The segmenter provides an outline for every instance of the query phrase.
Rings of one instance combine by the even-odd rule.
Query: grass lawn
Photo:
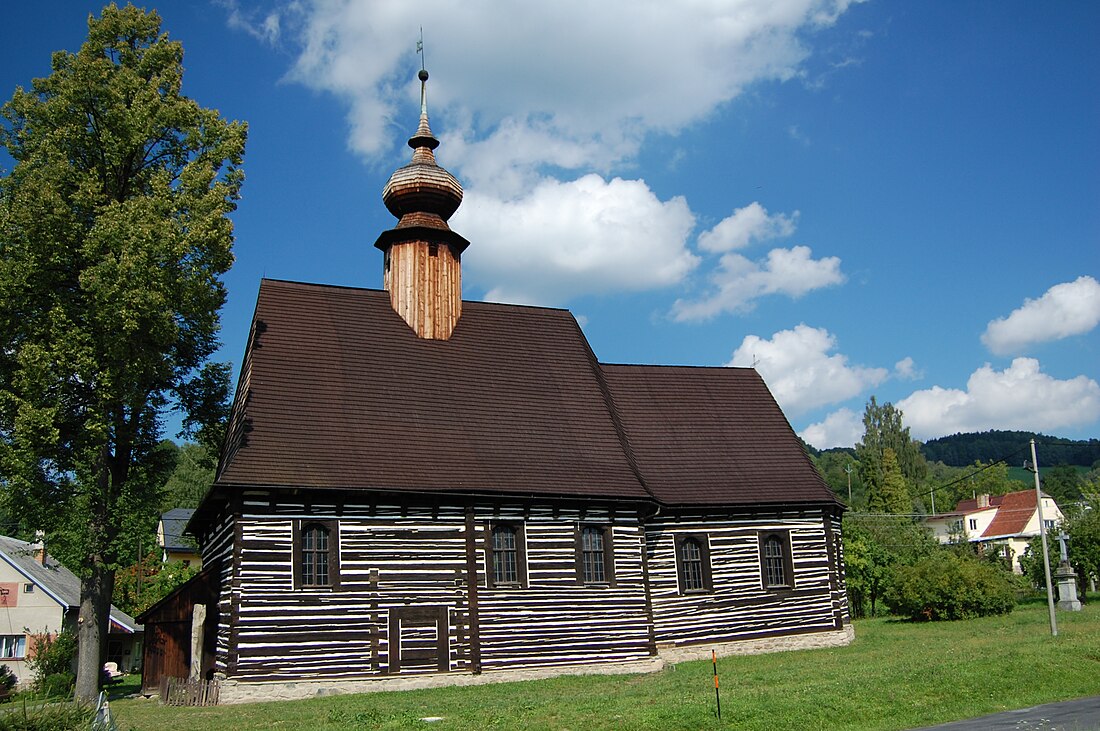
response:
[[[311,700],[202,708],[168,708],[154,700],[128,699],[111,702],[120,729],[159,731],[248,731],[254,729],[315,729],[319,731],[350,729],[740,729],[905,729],[1100,693],[1100,597],[1094,597],[1081,613],[1058,613],[1059,636],[1050,637],[1046,602],[1026,603],[1007,616],[957,622],[911,624],[881,618],[856,622],[856,640],[850,647],[719,659],[723,719],[715,718],[711,662],[682,663],[655,674],[628,676],[588,676],[470,687],[326,697]],[[434,724],[421,721],[422,717],[444,717]]]

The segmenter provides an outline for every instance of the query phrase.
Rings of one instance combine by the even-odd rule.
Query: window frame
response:
[[[760,531],[758,535],[760,574],[762,588],[766,591],[789,591],[794,589],[796,584],[794,572],[790,530],[776,530]],[[772,583],[769,579],[769,568],[768,563],[770,558],[767,554],[767,544],[773,539],[777,542],[781,550],[780,558],[785,581],[781,583]]]
[[[298,519],[294,521],[292,557],[294,588],[300,590],[334,590],[340,587],[340,554],[339,521],[332,519]],[[327,583],[305,583],[303,579],[303,569],[304,557],[302,535],[311,528],[321,528],[327,532]]]
[[[488,588],[526,588],[528,584],[527,577],[527,566],[525,524],[521,521],[504,521],[491,521],[485,535],[486,575],[486,584]],[[515,545],[516,581],[496,581],[496,555],[498,551],[494,547],[494,533],[499,529],[510,529],[514,535]]]
[[[575,551],[577,584],[585,586],[615,586],[613,530],[611,524],[601,523],[592,523],[578,522],[575,527]],[[595,531],[601,537],[601,565],[603,573],[603,578],[588,578],[586,554],[594,551],[586,550],[584,542],[585,534],[590,531]]]
[[[674,535],[675,559],[678,589],[679,594],[684,595],[704,594],[713,592],[709,539],[709,535],[705,533],[684,533]],[[687,588],[687,566],[683,555],[684,545],[692,541],[699,547],[700,555],[700,570],[701,588]]]
[[[0,659],[11,660],[18,660],[25,659],[27,655],[27,638],[25,634],[12,634],[10,635],[0,635]],[[12,654],[8,654],[9,648]]]

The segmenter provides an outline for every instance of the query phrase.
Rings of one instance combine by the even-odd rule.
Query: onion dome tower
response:
[[[383,190],[383,200],[388,210],[400,220],[394,228],[383,232],[374,245],[384,252],[384,289],[390,293],[391,306],[422,339],[449,340],[461,314],[461,255],[470,242],[449,229],[447,221],[460,205],[463,193],[461,185],[454,176],[436,163],[434,150],[439,144],[429,127],[426,103],[426,82],[429,74],[421,68],[421,110],[418,128],[407,144],[413,149],[412,162],[394,171]]]

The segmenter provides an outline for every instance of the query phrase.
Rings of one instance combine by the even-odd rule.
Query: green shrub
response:
[[[83,704],[69,703],[29,704],[25,700],[21,707],[17,706],[0,715],[0,731],[85,731],[89,728],[95,712],[94,708]]]
[[[5,663],[0,666],[0,700],[7,700],[12,693],[18,681],[14,673]]]
[[[884,601],[894,614],[920,621],[953,620],[1009,613],[1016,605],[1017,587],[1013,577],[997,565],[943,549],[909,566],[898,566],[884,596]]]
[[[46,676],[40,684],[36,684],[36,690],[46,697],[54,697],[69,696],[71,693],[75,684],[75,675],[70,672],[64,672],[62,673],[56,673]]]
[[[77,650],[77,638],[75,632],[64,630],[55,636],[45,634],[35,637],[32,642],[33,656],[27,661],[33,673],[32,687],[36,692],[47,693],[47,681],[61,675],[72,677]],[[52,679],[53,687],[57,687],[58,680]]]

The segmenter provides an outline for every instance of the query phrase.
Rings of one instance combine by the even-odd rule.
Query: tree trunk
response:
[[[81,580],[81,599],[78,622],[78,656],[75,693],[77,701],[94,702],[97,698],[102,679],[102,668],[106,659],[107,639],[109,628],[111,600],[115,575],[102,558],[93,556],[91,574]]]

